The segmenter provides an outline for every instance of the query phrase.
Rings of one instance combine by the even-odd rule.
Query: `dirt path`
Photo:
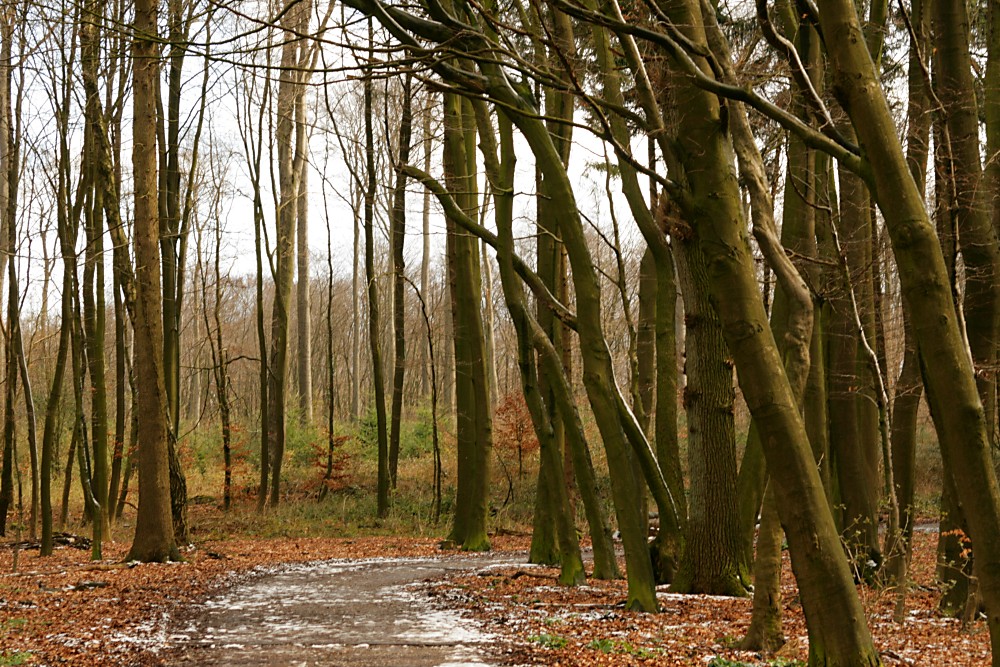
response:
[[[240,584],[192,609],[190,617],[177,626],[171,636],[172,654],[166,664],[184,666],[333,665],[351,667],[456,667],[462,665],[486,667],[491,664],[494,638],[478,629],[475,623],[459,612],[436,606],[420,587],[423,582],[456,573],[516,562],[512,557],[487,555],[327,562],[294,566]]]

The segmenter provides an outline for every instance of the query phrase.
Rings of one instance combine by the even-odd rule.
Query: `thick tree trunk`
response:
[[[137,376],[143,379],[138,385],[139,441],[139,498],[135,535],[127,560],[162,561],[179,559],[179,552],[175,543],[171,516],[167,442],[167,405],[162,363],[163,339],[159,266],[159,220],[157,206],[156,114],[155,93],[158,74],[157,5],[150,0],[136,0],[133,50],[134,58],[133,82],[134,130],[133,166],[135,186],[134,221],[136,296],[135,339]]]
[[[688,470],[691,479],[684,552],[671,588],[677,592],[747,596],[748,562],[743,558],[736,504],[736,461],[733,376],[732,362],[724,341],[719,321],[708,299],[708,277],[705,261],[692,230],[675,215],[671,232],[678,261],[677,265],[684,302],[686,331],[685,371],[687,378],[683,401],[687,416],[688,438]]]
[[[870,177],[889,231],[895,253],[903,295],[910,308],[916,341],[921,355],[927,398],[936,425],[946,470],[950,468],[961,504],[969,510],[967,520],[976,548],[977,568],[995,656],[1000,656],[1000,493],[990,457],[988,429],[973,372],[959,327],[941,251],[915,183],[894,133],[892,118],[869,57],[858,38],[860,30],[853,4],[844,0],[824,0],[820,3],[821,21],[835,74],[835,93],[851,117],[870,168]]]
[[[486,530],[489,498],[489,468],[492,445],[492,430],[481,309],[481,284],[478,245],[475,239],[459,232],[457,225],[449,216],[448,225],[448,250],[454,338],[458,464],[457,471],[456,512],[450,538],[467,550],[488,550],[490,545]],[[444,167],[449,190],[459,193],[459,206],[472,218],[478,210],[478,195],[475,183],[475,146],[476,128],[470,103],[450,94],[445,96],[445,140]]]
[[[768,467],[775,482],[779,513],[787,536],[810,635],[810,663],[817,665],[877,665],[879,661],[863,618],[863,613],[841,549],[792,386],[784,373],[774,373],[784,362],[768,326],[740,221],[743,217],[727,134],[718,132],[723,117],[718,98],[694,88],[689,79],[677,77],[676,107],[686,110],[677,126],[679,150],[690,189],[683,205],[701,245],[709,271],[712,296],[750,411],[760,430]],[[707,37],[698,26],[703,23],[702,11],[692,3],[676,2],[668,6],[671,17],[695,42],[704,43]],[[729,109],[729,117],[743,111]]]

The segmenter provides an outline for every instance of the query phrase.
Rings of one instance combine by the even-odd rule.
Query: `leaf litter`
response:
[[[184,551],[184,563],[125,565],[126,544],[106,543],[104,561],[88,561],[89,552],[70,547],[59,547],[51,558],[40,558],[35,551],[20,551],[17,572],[13,572],[13,551],[8,547],[0,551],[0,664],[161,665],[185,612],[234,586],[291,565],[298,566],[334,559],[354,559],[432,557],[442,553],[436,538],[365,537],[350,539],[320,538],[234,539],[206,542]],[[476,620],[482,631],[495,638],[493,661],[499,664],[586,667],[606,665],[694,666],[789,665],[804,664],[808,649],[804,619],[786,554],[782,579],[784,631],[788,643],[775,655],[763,655],[734,648],[749,626],[751,600],[712,596],[671,594],[666,586],[658,591],[661,614],[643,614],[624,610],[625,581],[588,580],[587,585],[567,589],[554,584],[556,569],[525,565],[495,565],[420,583],[412,590],[436,605],[461,610]],[[936,534],[916,534],[905,622],[891,622],[896,596],[892,590],[858,587],[876,644],[886,665],[953,666],[985,667],[990,664],[988,629],[980,619],[966,627],[956,620],[941,617],[935,608],[942,592],[934,580]],[[494,550],[523,553],[529,544],[524,536],[500,535],[493,537]]]

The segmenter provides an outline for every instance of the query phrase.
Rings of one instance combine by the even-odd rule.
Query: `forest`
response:
[[[504,663],[871,666],[898,664],[1000,664],[1000,397],[1000,4],[978,0],[273,0],[78,0],[71,2],[0,1],[0,449],[0,664],[217,664],[141,647],[117,657],[72,641],[61,591],[79,592],[79,619],[108,613],[106,600],[151,590],[123,625],[155,612],[155,604],[200,604],[233,572],[334,558],[469,556],[493,567],[426,592],[443,601],[460,589],[472,616],[496,620],[474,603],[607,610],[570,639],[553,629],[495,630],[519,647]],[[671,616],[709,616],[715,637],[644,644]]]

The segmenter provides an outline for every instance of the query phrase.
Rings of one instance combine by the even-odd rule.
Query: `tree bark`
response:
[[[270,459],[269,505],[273,507],[280,503],[281,472],[286,444],[289,323],[295,265],[296,226],[299,220],[298,207],[301,195],[301,179],[305,157],[305,123],[301,120],[304,113],[303,90],[307,59],[300,52],[305,48],[297,36],[307,29],[312,2],[300,2],[289,6],[281,20],[284,39],[281,56],[282,71],[279,76],[276,100],[276,118],[275,134],[279,183],[279,196],[276,213],[276,248],[275,293],[271,319],[271,341],[268,388],[268,452]]]
[[[481,284],[478,245],[476,240],[460,233],[454,219],[448,217],[448,250],[454,341],[458,463],[455,517],[450,538],[467,550],[488,550],[490,545],[486,529],[489,498],[489,466],[492,447],[492,429],[481,311]],[[461,193],[458,200],[463,211],[472,218],[478,210],[478,194],[475,182],[475,146],[476,128],[470,103],[452,94],[445,94],[444,132],[445,142],[444,163],[445,177],[451,191]]]
[[[405,302],[404,298],[405,276],[404,248],[406,229],[406,176],[400,171],[396,171],[390,223],[390,251],[393,269],[393,315],[394,357],[389,449],[389,477],[391,487],[395,490],[400,449],[401,429],[406,362]],[[397,164],[407,164],[410,158],[412,125],[412,75],[408,72],[404,77],[401,101],[402,105],[397,152]]]
[[[1000,656],[1000,494],[990,458],[988,430],[973,371],[959,327],[941,251],[923,203],[893,130],[893,121],[869,57],[858,38],[860,31],[853,5],[845,0],[823,0],[820,4],[822,25],[834,70],[834,92],[851,117],[868,163],[870,177],[892,241],[904,297],[910,308],[916,340],[921,357],[928,402],[937,430],[945,466],[951,470],[962,506],[971,509],[967,518],[976,549],[977,565],[994,655]]]
[[[156,92],[158,73],[157,4],[151,0],[137,0],[133,28],[133,105],[134,127],[133,168],[135,185],[134,220],[134,236],[136,263],[136,297],[135,339],[137,375],[143,379],[137,387],[138,411],[142,416],[139,426],[139,499],[135,533],[127,560],[163,561],[179,559],[172,526],[167,451],[167,409],[163,367],[163,332],[159,267],[159,218],[157,209]]]
[[[732,361],[723,339],[721,326],[708,298],[708,276],[697,238],[684,221],[674,214],[670,232],[677,255],[677,265],[684,302],[686,332],[685,371],[687,378],[683,402],[687,416],[690,489],[684,551],[671,588],[677,592],[746,596],[749,576],[748,563],[743,557],[736,503],[736,449],[735,444],[733,372]]]

